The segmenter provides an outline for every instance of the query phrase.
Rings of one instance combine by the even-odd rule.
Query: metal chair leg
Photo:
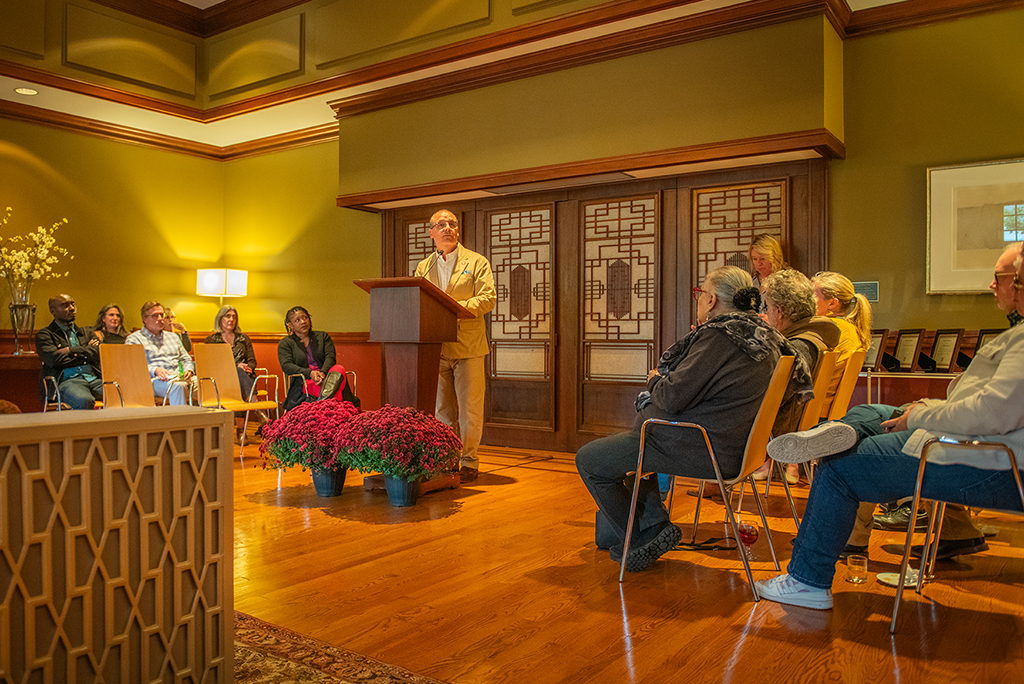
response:
[[[696,509],[695,507],[694,521],[692,529],[691,544],[695,544],[698,528],[702,501],[704,489],[705,481],[700,481],[698,488]]]
[[[739,535],[737,521],[731,504],[729,498],[725,498],[725,505],[728,523],[732,528],[734,534],[737,541],[737,546],[749,585],[753,594],[755,602],[760,602],[760,596],[758,595],[747,556],[745,546],[739,542]],[[724,487],[720,480],[720,486]]]
[[[755,492],[754,498],[762,523],[762,529],[768,542],[776,571],[782,571],[778,561],[763,505],[760,500],[756,495],[756,489]],[[753,481],[751,480],[752,488],[753,486]]]
[[[783,484],[791,510],[794,521],[797,529],[799,529],[801,522],[795,506],[795,501],[792,495],[791,488],[786,477],[782,464],[775,462],[779,469],[780,473],[780,478]]]

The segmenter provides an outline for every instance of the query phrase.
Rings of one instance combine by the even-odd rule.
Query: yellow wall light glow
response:
[[[248,272],[244,270],[226,269],[197,269],[197,294],[205,296],[234,297],[247,296],[247,280]]]

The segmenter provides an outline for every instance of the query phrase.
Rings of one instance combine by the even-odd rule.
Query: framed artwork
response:
[[[936,364],[936,372],[954,372],[959,350],[964,334],[964,329],[937,330],[931,356]]]
[[[981,349],[985,344],[993,339],[1006,330],[1002,329],[986,329],[984,330],[980,330],[975,352]]]
[[[871,330],[871,342],[863,363],[863,370],[877,371],[883,354],[888,331],[887,329]]]
[[[987,293],[992,277],[992,267],[1008,243],[1024,239],[1024,158],[973,164],[927,168],[928,201],[927,294],[956,294]]]
[[[923,338],[923,329],[912,329],[908,330],[901,330],[898,334],[894,356],[900,362],[900,371],[907,372],[912,372],[918,369],[918,358]]]

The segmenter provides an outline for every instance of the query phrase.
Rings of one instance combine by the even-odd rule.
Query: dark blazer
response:
[[[300,374],[308,380],[311,376],[311,370],[307,359],[306,348],[296,334],[290,334],[281,339],[278,346],[278,356],[280,365],[285,376]],[[318,366],[321,371],[325,372],[336,364],[336,352],[334,344],[328,333],[323,331],[310,331],[310,346]],[[285,404],[286,410],[296,405],[300,402],[302,394],[302,383],[294,378],[288,388]]]
[[[37,331],[35,338],[36,350],[42,360],[42,368],[40,378],[40,386],[41,396],[45,396],[45,391],[42,386],[42,377],[53,375],[59,383],[63,381],[63,370],[88,365],[95,376],[100,378],[98,346],[87,346],[92,332],[78,326],[73,326],[73,335],[66,336],[55,320],[47,326]],[[58,351],[67,346],[69,351]]]

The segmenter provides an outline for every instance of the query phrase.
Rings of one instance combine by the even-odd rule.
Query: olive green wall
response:
[[[831,206],[830,267],[856,280],[878,280],[881,300],[875,307],[875,328],[1003,327],[1007,323],[989,295],[925,295],[927,167],[1024,157],[1024,81],[1020,76],[1024,10],[1016,10],[847,41],[845,45],[846,160],[831,164]]]
[[[607,61],[360,115],[341,121],[340,195],[510,170],[818,128],[826,124],[825,82],[839,77],[834,56],[827,75],[825,53],[828,34],[834,31],[820,16]],[[829,117],[842,130],[835,104]]]
[[[188,329],[209,330],[219,301],[195,295],[195,269],[226,266],[249,270],[249,297],[233,300],[245,330],[280,331],[284,310],[298,303],[308,307],[319,325],[337,332],[368,330],[368,296],[350,284],[352,279],[380,276],[379,220],[373,215],[335,207],[337,144],[326,143],[274,155],[223,163],[85,136],[0,118],[0,210],[10,206],[14,211],[10,224],[0,230],[4,236],[23,234],[66,217],[70,222],[57,231],[57,242],[75,257],[60,264],[69,277],[35,283],[32,295],[39,325],[49,323],[46,299],[65,291],[79,302],[79,324],[92,324],[100,307],[112,301],[123,306],[129,327],[141,325],[139,306],[151,298],[173,307]],[[0,287],[0,310],[6,311],[9,294],[6,286]],[[5,316],[0,327],[10,328]]]
[[[283,313],[294,305],[306,306],[317,327],[342,332],[369,331],[369,295],[351,283],[355,279],[376,278],[381,276],[381,239],[380,218],[375,214],[336,207],[338,146],[331,142],[225,164],[225,266],[250,269],[250,297],[246,297],[245,325],[256,331],[283,331]]]

